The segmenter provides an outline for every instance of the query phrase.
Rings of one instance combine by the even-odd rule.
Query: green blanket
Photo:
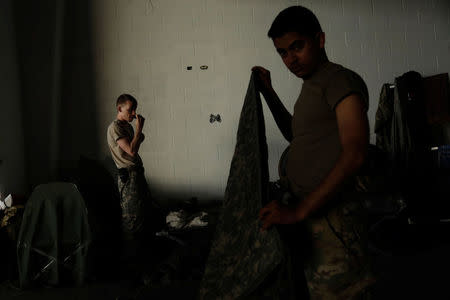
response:
[[[283,289],[279,283],[284,282],[285,286],[287,281],[281,277],[286,265],[286,256],[278,232],[274,229],[260,233],[258,214],[263,205],[268,202],[268,185],[269,181],[268,166],[268,158],[263,111],[260,97],[255,85],[255,75],[252,74],[240,117],[235,150],[232,160],[222,209],[200,287],[199,294],[199,299],[233,299],[264,296],[272,298],[280,298]]]

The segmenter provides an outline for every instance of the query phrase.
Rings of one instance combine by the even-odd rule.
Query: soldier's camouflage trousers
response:
[[[339,205],[328,211],[325,216],[309,220],[306,224],[310,237],[312,251],[310,256],[305,261],[305,275],[307,279],[311,300],[320,299],[366,299],[366,288],[374,283],[374,279],[371,273],[370,262],[367,246],[367,239],[368,229],[366,209],[361,202],[354,199],[350,200],[342,199]]]
[[[118,187],[120,194],[120,203],[122,214],[122,229],[125,236],[134,236],[138,234],[143,230],[145,218],[145,202],[150,200],[150,193],[144,174],[144,168],[128,168],[128,176],[118,176]]]
[[[298,287],[306,281],[311,300],[369,299],[367,288],[376,282],[371,271],[371,266],[367,246],[367,239],[368,229],[366,209],[361,201],[357,199],[339,199],[336,206],[328,209],[319,216],[310,218],[299,224],[285,226],[281,226],[279,231],[282,237],[286,242],[290,250],[294,268],[294,278]],[[299,273],[304,269],[304,275]]]

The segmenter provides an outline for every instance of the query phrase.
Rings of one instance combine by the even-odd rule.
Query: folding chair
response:
[[[87,253],[91,238],[90,230],[87,217],[87,211],[82,197],[76,186],[71,183],[54,182],[56,183],[43,184],[36,187],[26,205],[17,243],[17,253],[20,287],[25,288],[37,284],[57,285],[63,282],[69,282],[79,285],[83,283],[85,278]]]

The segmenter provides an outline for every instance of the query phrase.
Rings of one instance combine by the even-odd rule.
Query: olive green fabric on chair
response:
[[[78,285],[83,283],[85,276],[87,251],[91,238],[89,226],[87,219],[87,211],[83,199],[76,186],[70,183],[54,182],[56,183],[43,184],[36,187],[26,205],[18,239],[17,252],[20,288],[26,288],[34,284],[41,283],[49,285],[57,285],[62,282],[68,282]]]

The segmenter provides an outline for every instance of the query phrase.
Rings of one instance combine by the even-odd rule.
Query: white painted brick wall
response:
[[[273,84],[288,109],[292,109],[301,87],[301,81],[289,73],[276,53],[267,32],[275,16],[286,7],[298,4],[304,5],[316,13],[326,34],[326,47],[330,60],[344,65],[358,72],[366,81],[370,94],[369,118],[372,129],[381,85],[410,70],[416,70],[425,76],[450,71],[450,0],[312,0],[306,1],[262,0],[95,0],[93,6],[95,69],[100,115],[100,136],[104,136],[107,126],[115,116],[114,101],[119,94],[127,92],[136,96],[139,102],[139,110],[147,119],[145,130],[147,139],[140,150],[151,187],[158,194],[165,196],[197,197],[201,200],[220,199],[223,194],[234,149],[237,124],[252,66],[261,65],[271,69]],[[269,110],[265,107],[271,178],[276,179],[278,158],[287,145],[276,127]],[[210,113],[222,115],[222,122],[209,124]],[[208,65],[208,70],[200,71],[200,65]],[[108,153],[105,139],[102,151]],[[190,71],[186,70],[187,65],[194,68]]]

